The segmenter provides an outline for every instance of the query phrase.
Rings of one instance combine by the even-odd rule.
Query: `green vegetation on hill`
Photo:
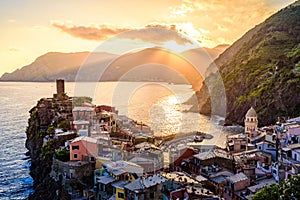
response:
[[[229,48],[216,60],[216,64],[222,77],[226,92],[227,102],[227,112],[226,121],[230,123],[234,122],[242,124],[245,113],[253,105],[259,115],[260,125],[263,125],[275,122],[278,116],[288,116],[292,117],[300,115],[300,23],[300,6],[299,1],[281,10],[269,18],[264,22],[247,33],[238,41]],[[215,87],[212,80],[215,75],[210,75],[205,82],[208,87],[211,95],[218,92],[212,88]],[[225,53],[228,52],[234,52],[233,54]],[[203,100],[202,96],[199,101]]]
[[[300,174],[297,174],[282,182],[279,186],[274,184],[270,186],[265,187],[261,190],[252,196],[251,200],[262,200],[260,199],[269,200],[276,200],[274,199],[283,200],[293,200],[300,199]]]

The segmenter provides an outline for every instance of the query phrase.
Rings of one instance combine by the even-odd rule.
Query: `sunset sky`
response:
[[[11,72],[34,61],[37,57],[51,51],[62,52],[94,51],[96,48],[113,53],[122,53],[123,51],[118,40],[132,49],[154,46],[161,46],[177,51],[181,51],[199,46],[206,47],[213,47],[219,44],[231,44],[247,31],[263,21],[273,13],[295,1],[293,0],[154,0],[150,1],[134,0],[66,0],[62,1],[38,0],[29,0],[25,1],[15,0],[1,0],[0,5],[1,16],[0,21],[1,30],[0,37],[1,44],[0,49],[0,76],[5,72]],[[145,31],[139,30],[148,27],[157,27],[181,33],[182,37],[175,36],[169,32],[158,34],[151,30]],[[109,40],[121,33],[117,40]],[[99,48],[105,40],[107,45]],[[124,30],[131,34],[124,34]]]

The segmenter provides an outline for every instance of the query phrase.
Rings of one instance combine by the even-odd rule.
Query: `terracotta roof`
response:
[[[184,150],[184,153],[179,156],[180,157],[176,159],[174,163],[176,165],[180,165],[183,160],[184,159],[188,158],[196,154],[197,154],[193,149],[189,148],[188,149],[187,148],[185,152]]]

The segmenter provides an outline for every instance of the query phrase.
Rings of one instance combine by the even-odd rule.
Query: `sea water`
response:
[[[185,101],[193,97],[194,93],[190,85],[180,85],[164,83],[124,82],[104,82],[102,83],[87,83],[85,86],[86,90],[78,89],[82,83],[66,83],[65,90],[68,96],[79,95],[86,95],[85,92],[89,90],[92,91],[93,103],[100,105],[112,105],[119,111],[119,115],[126,115],[135,120],[149,125],[156,135],[181,134],[196,131],[201,131],[206,132],[214,136],[211,140],[204,140],[202,144],[216,144],[220,146],[224,145],[226,134],[231,132],[218,124],[218,120],[206,117],[194,112],[188,112],[191,105],[184,104]],[[26,136],[25,132],[30,109],[35,106],[38,100],[45,97],[52,97],[56,90],[55,82],[47,83],[19,82],[0,82],[0,187],[0,199],[25,199],[29,194],[33,192],[33,181],[29,174],[30,160],[26,158],[25,154],[27,150],[25,147]],[[180,144],[183,143],[181,139]]]

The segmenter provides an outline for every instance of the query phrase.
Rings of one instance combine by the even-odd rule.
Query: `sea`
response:
[[[231,134],[235,131],[235,127],[224,127],[220,125],[222,118],[215,116],[211,117],[203,116],[196,112],[190,112],[190,109],[198,103],[193,90],[190,85],[154,82],[122,82],[78,83],[72,82],[70,83],[65,83],[65,92],[70,96],[89,96],[93,98],[93,103],[97,105],[110,105],[115,107],[118,111],[120,115],[124,115],[136,121],[149,125],[156,136],[165,136],[169,134],[175,134],[179,136],[197,131],[205,132],[213,136],[211,139],[205,140],[201,144],[224,146],[224,142],[227,134]],[[30,161],[25,154],[27,150],[25,147],[26,136],[25,132],[29,116],[29,110],[34,107],[39,99],[47,97],[51,98],[56,91],[56,87],[55,82],[40,83],[32,82],[0,82],[0,189],[0,200],[17,199],[26,199],[30,193],[34,192],[33,185],[33,181],[29,173]],[[189,142],[183,139],[172,145],[185,145]]]

